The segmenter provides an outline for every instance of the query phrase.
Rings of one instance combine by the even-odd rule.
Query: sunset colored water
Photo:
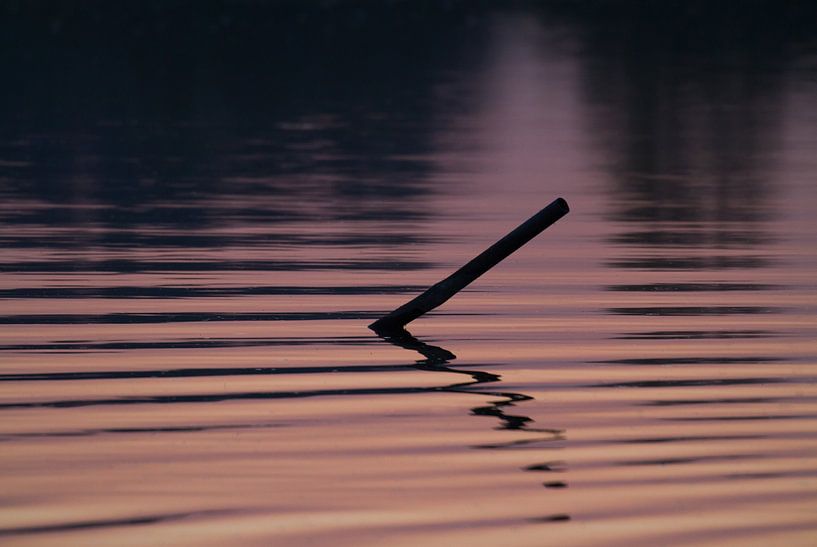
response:
[[[710,21],[625,12],[592,16],[530,6],[507,9],[455,7],[412,18],[409,13],[313,7],[277,20],[275,9],[261,10],[271,29],[243,11],[225,20],[214,7],[188,24],[182,14],[164,13],[167,28],[142,21],[98,37],[80,32],[88,22],[75,14],[60,14],[57,32],[30,13],[16,36],[28,55],[4,54],[3,71],[20,76],[0,97],[0,313],[0,541],[5,545],[440,545],[815,545],[817,536],[817,51],[813,35],[780,15],[757,29],[758,13]],[[436,311],[408,325],[414,338],[383,340],[365,326],[439,281],[559,195],[569,201],[571,213]],[[304,28],[324,38],[299,43]]]

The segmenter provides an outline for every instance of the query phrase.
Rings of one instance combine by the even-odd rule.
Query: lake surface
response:
[[[766,11],[762,2],[735,13],[644,13],[635,3],[610,13],[598,2],[588,13],[553,7],[416,9],[419,4],[360,8],[233,5],[229,14],[213,2],[193,18],[168,8],[98,8],[101,20],[65,9],[18,11],[4,29],[3,72],[12,75],[0,98],[0,379],[0,540],[7,545],[813,545],[817,540],[817,52],[807,16]],[[571,213],[438,310],[409,325],[414,338],[383,340],[365,326],[441,279],[559,195],[570,203]]]

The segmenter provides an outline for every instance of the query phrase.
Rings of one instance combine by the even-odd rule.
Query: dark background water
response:
[[[812,2],[509,2],[249,2],[34,2],[2,3],[0,65],[6,83],[0,92],[0,114],[3,118],[4,198],[28,197],[53,203],[56,209],[6,214],[4,221],[82,224],[87,216],[61,211],[60,205],[77,202],[102,206],[92,220],[115,229],[151,225],[199,226],[221,222],[221,216],[261,218],[273,222],[297,214],[302,200],[319,199],[341,205],[321,213],[357,217],[382,215],[396,220],[425,213],[424,200],[433,200],[438,189],[422,180],[432,167],[418,157],[433,151],[432,135],[442,115],[467,108],[471,90],[450,84],[460,75],[478,69],[492,49],[490,23],[496,12],[524,14],[556,32],[550,43],[531,45],[570,52],[578,62],[580,97],[587,127],[610,162],[610,193],[649,204],[617,213],[634,221],[711,217],[726,220],[737,214],[760,218],[768,189],[769,163],[781,146],[779,132],[790,79],[813,79],[817,9]],[[274,206],[236,211],[186,206],[237,192],[287,195]],[[258,175],[288,177],[285,182],[238,189],[221,178]],[[652,179],[652,174],[685,176],[694,172],[698,186],[682,179]],[[327,178],[320,184],[297,183],[306,173]],[[132,241],[113,240],[116,244],[158,244],[162,241]],[[396,198],[409,198],[417,206],[403,207]],[[731,207],[735,199],[757,207]]]

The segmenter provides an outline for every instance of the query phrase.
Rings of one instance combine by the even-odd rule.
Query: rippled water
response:
[[[0,166],[0,538],[7,544],[510,545],[578,544],[677,545],[805,545],[817,542],[817,190],[817,50],[810,35],[782,16],[756,28],[759,13],[729,19],[683,12],[688,19],[637,13],[587,15],[540,8],[501,10],[459,8],[422,15],[310,8],[262,25],[244,12],[224,18],[212,8],[192,22],[176,12],[117,28],[86,34],[84,18],[75,14],[29,15],[1,60],[18,83],[3,92]],[[415,338],[380,339],[365,326],[455,269],[558,195],[570,202],[572,213],[444,306],[409,326]],[[307,27],[321,40],[299,41]]]

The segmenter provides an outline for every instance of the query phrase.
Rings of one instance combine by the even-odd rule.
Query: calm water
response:
[[[83,14],[24,12],[4,27],[3,71],[13,76],[1,94],[0,171],[0,539],[8,545],[617,545],[814,545],[817,534],[817,47],[800,13],[699,14],[693,9],[668,17],[634,11],[577,13],[546,9],[419,9],[271,8],[225,14],[214,4],[192,20],[172,10],[155,15],[103,12],[100,28]],[[410,325],[415,339],[381,340],[365,325],[439,280],[558,195],[567,198],[573,212],[436,312]]]

